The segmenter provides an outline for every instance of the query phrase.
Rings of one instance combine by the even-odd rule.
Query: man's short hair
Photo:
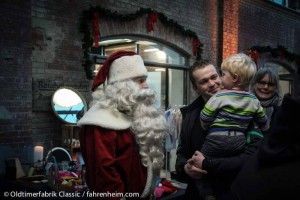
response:
[[[193,64],[189,69],[189,77],[192,84],[192,85],[196,87],[196,81],[193,75],[193,72],[198,69],[201,69],[209,65],[213,65],[214,66],[212,62],[212,61],[205,59],[201,59],[203,60],[196,60]]]

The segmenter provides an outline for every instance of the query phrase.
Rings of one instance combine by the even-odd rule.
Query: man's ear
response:
[[[197,89],[198,88],[194,85],[192,85],[193,90],[196,91]]]

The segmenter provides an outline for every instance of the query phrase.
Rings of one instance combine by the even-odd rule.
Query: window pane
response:
[[[300,1],[298,0],[289,0],[288,3],[288,7],[297,11],[300,12]]]
[[[290,93],[291,95],[291,83],[290,81],[280,80],[280,95],[282,98],[285,94]]]
[[[141,40],[125,39],[115,39],[111,40],[105,40],[100,42],[100,47],[96,49],[92,46],[92,54],[96,54],[106,56],[108,56],[115,51],[122,50],[132,51],[139,52],[144,61],[149,61],[151,62],[167,64],[184,66],[186,62],[186,58],[178,52],[175,51],[162,44],[157,43],[150,41]]]
[[[138,41],[137,43],[139,47],[139,53],[144,60],[145,61],[150,61],[160,63],[166,63],[166,56],[160,51],[161,47],[157,44],[152,42],[144,41]]]
[[[185,60],[183,56],[182,56],[176,52],[167,47],[166,46],[151,42],[145,41],[138,41],[137,43],[139,46],[140,51],[140,55],[142,56],[145,61],[149,61],[154,62],[168,64],[180,65],[184,65],[185,64]]]
[[[148,83],[150,89],[152,89],[156,91],[156,100],[155,104],[158,109],[162,109],[160,110],[163,111],[167,108],[165,108],[166,95],[165,90],[166,92],[166,78],[165,80],[166,73],[164,68],[152,67],[147,67],[148,73],[147,83]]]
[[[170,106],[174,106],[176,105],[180,107],[184,104],[184,72],[183,70],[169,69],[169,104]]]
[[[105,49],[105,56],[109,56],[111,54],[116,51],[122,50],[131,51],[136,51],[136,47],[135,43],[125,43],[127,44],[122,44],[114,45],[106,46]]]
[[[179,54],[172,50],[166,47],[164,47],[163,50],[166,54],[167,64],[183,65],[185,64],[185,62],[184,57],[180,56]]]

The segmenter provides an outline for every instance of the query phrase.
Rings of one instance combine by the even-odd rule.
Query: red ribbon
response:
[[[95,12],[94,14],[93,12],[92,28],[93,28],[94,36],[95,48],[98,48],[99,46],[99,41],[100,33],[98,20],[99,18],[99,14]]]
[[[157,14],[159,13],[155,13],[153,12],[148,14],[147,30],[149,32],[150,32],[154,30],[154,25],[156,22],[159,15]]]
[[[249,57],[253,59],[257,66],[257,68],[259,68],[258,64],[259,54],[256,50],[251,51],[253,50],[249,50]]]
[[[279,47],[279,53],[280,59],[285,59],[285,49],[283,47]]]
[[[199,39],[195,38],[193,40],[193,53],[195,57],[197,54],[197,49],[200,44],[200,43]]]

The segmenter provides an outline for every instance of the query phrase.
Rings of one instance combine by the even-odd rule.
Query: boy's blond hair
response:
[[[250,57],[243,53],[237,53],[239,54],[234,54],[230,56],[223,61],[221,65],[221,70],[225,70],[229,72],[229,73],[233,75],[236,74],[239,76],[239,81],[240,86],[244,87],[248,87],[257,70],[256,65],[252,60]]]

